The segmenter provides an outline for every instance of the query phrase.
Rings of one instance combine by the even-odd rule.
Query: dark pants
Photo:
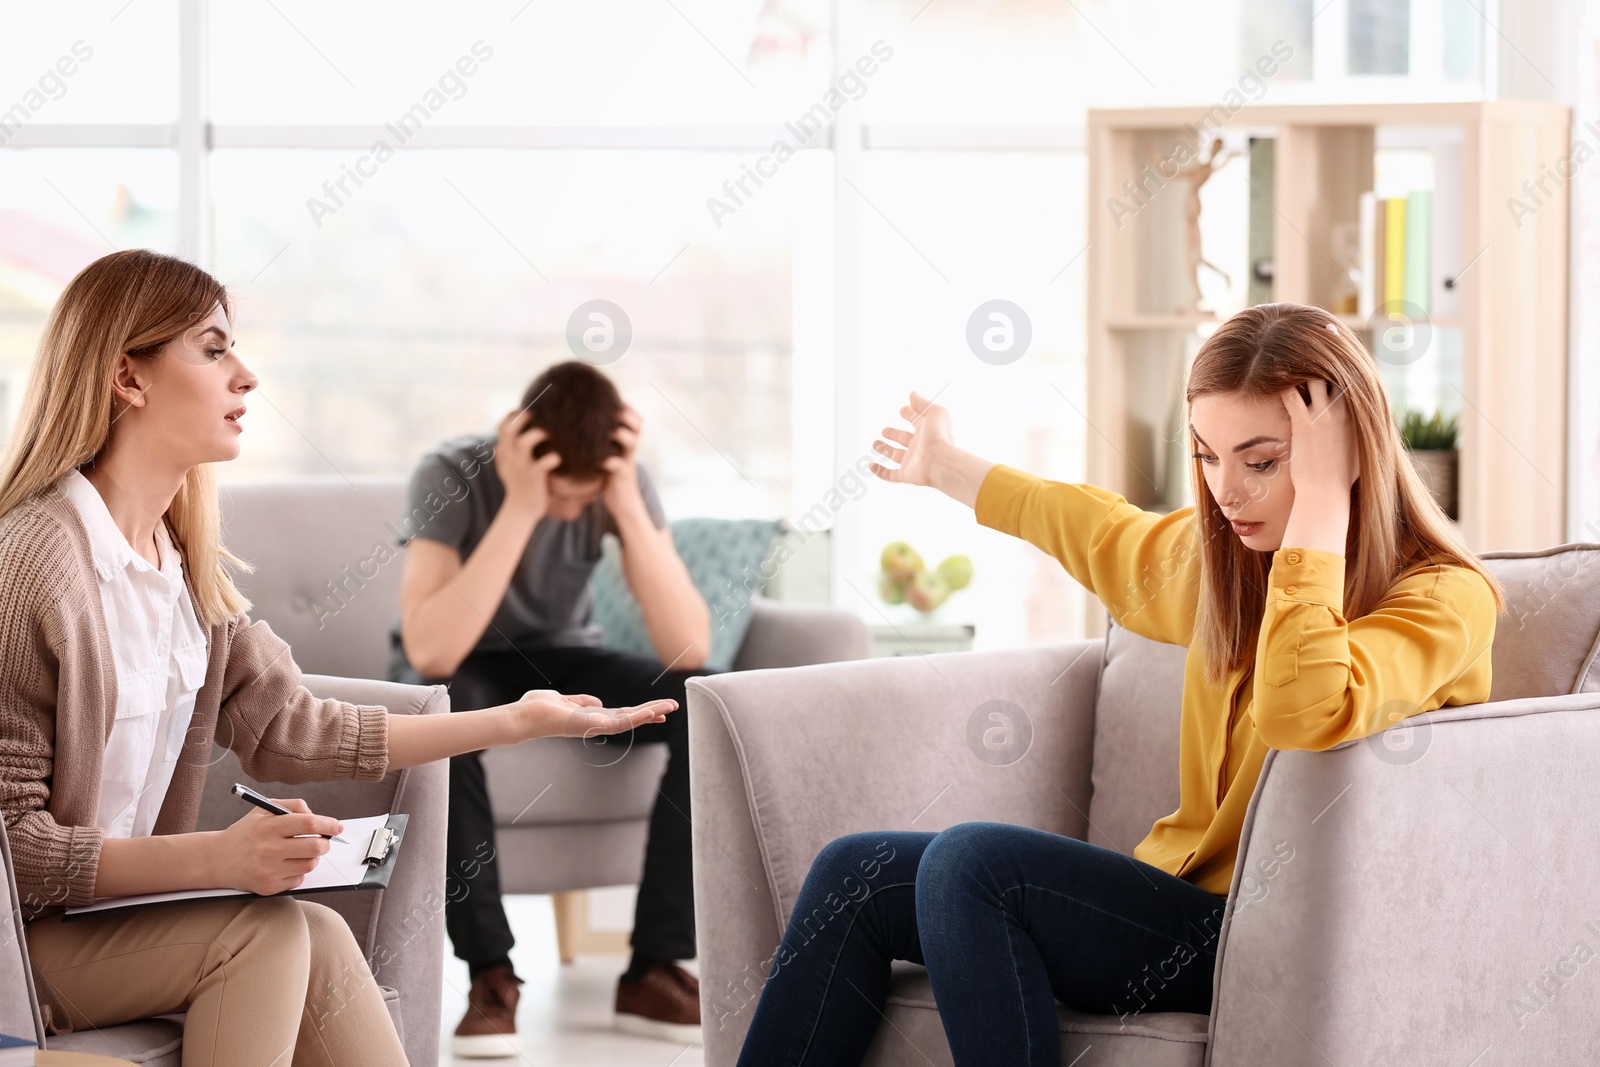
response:
[[[632,706],[657,698],[673,698],[680,706],[661,723],[651,723],[600,742],[627,751],[631,745],[666,743],[669,759],[652,808],[631,943],[637,960],[670,961],[695,957],[686,693],[685,681],[706,671],[665,670],[657,659],[599,648],[567,647],[468,657],[448,682],[453,711],[473,710],[513,702],[530,689],[554,689],[565,694],[591,694],[610,707]],[[475,970],[505,960],[514,942],[502,904],[494,842],[494,823],[480,752],[451,757],[447,844],[446,929],[457,955]]]
[[[859,1065],[882,1018],[892,959],[925,964],[957,1067],[1061,1067],[1056,1001],[1092,1013],[1129,1017],[1145,1011],[1209,1012],[1217,942],[1226,899],[1112,850],[1038,830],[997,823],[966,823],[938,833],[880,832],[849,835],[828,843],[812,863],[754,1014],[738,1064],[746,1067]],[[708,1025],[728,1014],[713,1003]]]

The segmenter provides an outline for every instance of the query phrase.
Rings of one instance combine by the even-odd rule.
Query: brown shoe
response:
[[[622,1032],[680,1043],[698,1045],[702,1043],[699,985],[696,977],[675,964],[660,963],[654,965],[637,981],[619,980],[615,1002],[615,1028]]]
[[[669,965],[674,977],[687,987],[698,1002],[700,991],[700,984],[696,975],[681,967],[674,965]]]
[[[520,994],[517,987],[522,983],[510,967],[496,966],[481,972],[473,981],[468,996],[468,1009],[454,1032],[452,1046],[453,1056],[465,1058],[493,1058],[517,1056],[521,1053],[516,1038],[515,1013]]]

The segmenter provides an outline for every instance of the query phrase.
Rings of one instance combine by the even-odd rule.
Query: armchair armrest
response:
[[[830,839],[852,832],[884,829],[937,830],[962,821],[989,819],[1029,825],[1082,838],[1086,829],[1101,641],[1055,647],[903,657],[721,674],[689,680],[688,698],[696,905],[707,1063],[733,1063],[783,928],[813,858]]]
[[[45,1033],[33,981],[10,851],[3,820],[0,820],[0,904],[4,905],[5,914],[0,927],[0,1032],[32,1040],[43,1048]]]
[[[425,1065],[438,1062],[443,964],[443,911],[445,900],[445,841],[448,804],[448,762],[442,760],[388,773],[375,783],[338,780],[274,786],[268,783],[253,783],[270,795],[303,797],[314,810],[345,819],[398,811],[411,815],[395,869],[387,889],[315,894],[311,899],[334,908],[347,920],[366,954],[377,982],[400,992],[396,1022],[410,1062]],[[446,714],[450,702],[444,685],[422,686],[383,681],[305,674],[301,683],[315,695],[366,705],[382,705],[394,714]],[[241,803],[228,792],[233,781],[249,781],[232,752],[219,748],[206,780],[197,829],[221,829],[243,814]]]
[[[1594,754],[1600,751],[1600,692],[1452,707],[1410,717],[1383,734],[1324,752],[1270,752],[1248,810],[1218,954],[1208,1064],[1217,1067],[1266,1063],[1590,1063],[1600,1061],[1600,875],[1600,857],[1588,839],[1600,821],[1600,792],[1594,788]]]

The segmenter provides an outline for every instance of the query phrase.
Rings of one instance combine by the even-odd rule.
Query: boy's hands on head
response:
[[[646,510],[639,484],[636,458],[642,427],[642,417],[632,406],[624,406],[619,416],[619,424],[611,438],[619,446],[620,454],[604,460],[601,467],[608,473],[603,493],[605,504],[614,517],[626,513],[631,509]]]
[[[505,489],[507,503],[530,509],[535,516],[543,516],[548,509],[548,476],[561,462],[561,456],[553,450],[535,459],[533,453],[536,446],[548,438],[548,432],[532,424],[532,413],[524,409],[509,413],[498,424],[495,457],[496,470]]]

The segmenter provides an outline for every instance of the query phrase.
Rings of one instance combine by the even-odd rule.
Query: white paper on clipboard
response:
[[[318,864],[292,892],[316,889],[333,889],[359,886],[370,869],[364,860],[374,832],[388,822],[389,814],[374,816],[340,820],[345,841],[329,840],[330,850],[320,858]],[[245,891],[234,889],[202,889],[101,898],[88,905],[66,908],[66,914],[72,916],[139,906],[189,900],[252,895]]]

